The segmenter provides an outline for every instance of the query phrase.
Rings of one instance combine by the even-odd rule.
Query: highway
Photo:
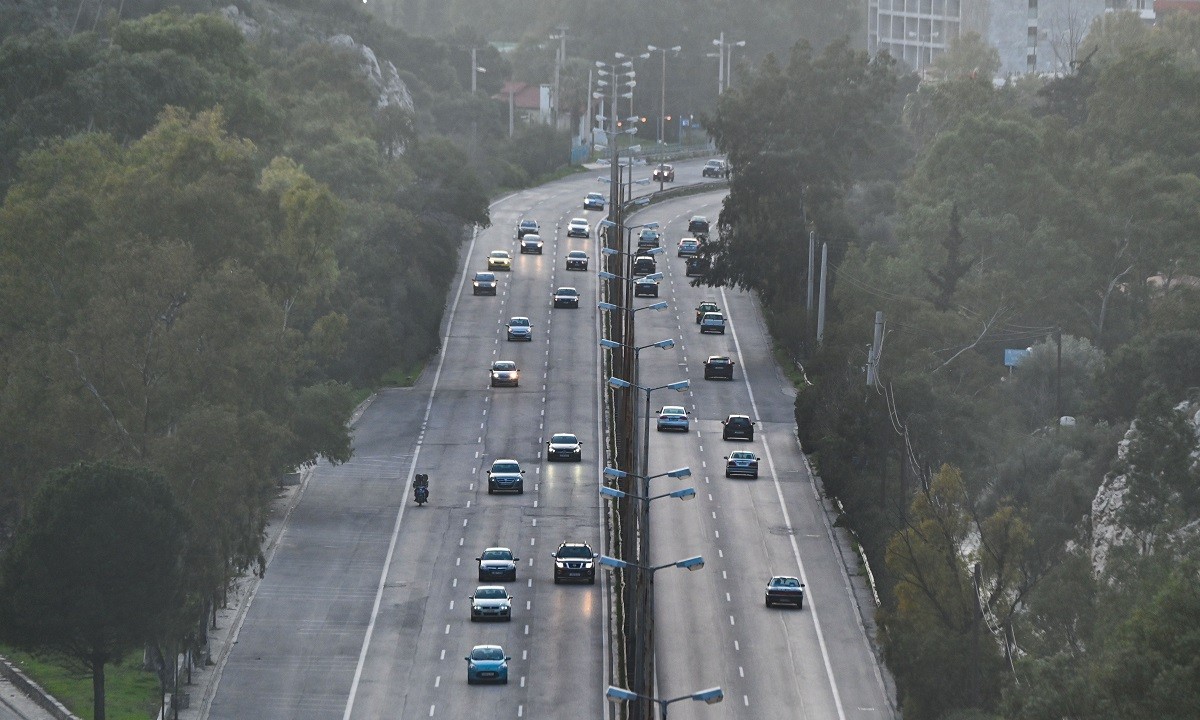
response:
[[[586,541],[598,552],[607,552],[600,499],[601,395],[597,239],[565,238],[567,220],[586,216],[594,227],[604,213],[582,211],[583,194],[607,189],[591,172],[511,195],[492,204],[492,227],[479,231],[464,251],[461,280],[451,290],[442,351],[414,388],[379,392],[354,424],[355,457],[347,464],[314,468],[224,665],[208,718],[604,718],[615,709],[605,700],[611,627],[607,572],[599,571],[596,585],[553,584],[551,554],[561,541]],[[774,367],[764,327],[752,297],[744,293],[689,287],[673,248],[693,212],[718,217],[720,191],[651,205],[627,222],[658,220],[666,226],[661,299],[671,302],[670,311],[638,313],[638,344],[673,336],[676,348],[641,352],[641,384],[655,385],[690,377],[690,393],[654,393],[653,404],[686,404],[693,417],[689,434],[651,433],[650,473],[688,464],[695,474],[687,480],[655,479],[655,493],[695,485],[696,501],[659,500],[653,504],[653,559],[657,564],[699,553],[708,564],[695,573],[667,569],[656,575],[658,692],[669,697],[720,684],[727,694],[722,705],[673,704],[671,718],[760,718],[769,714],[809,718],[891,718],[889,704],[793,430],[791,388]],[[471,623],[467,614],[480,550],[506,545],[519,556],[512,622]],[[475,644],[501,644],[511,659],[508,686],[467,686],[465,656]],[[802,575],[811,593],[803,611],[763,608],[762,589],[771,573]],[[517,458],[526,473],[523,495],[488,495],[485,472],[494,458]],[[497,297],[473,296],[469,278],[497,248],[513,253],[513,271],[501,274]],[[691,309],[704,297],[715,297],[730,319],[728,334],[699,337]],[[722,454],[749,446],[763,458],[759,480],[724,480]],[[545,442],[553,432],[575,432],[584,443],[583,463],[546,463]],[[759,422],[755,443],[721,442],[719,419],[729,412],[747,413]],[[513,226],[524,216],[542,223],[543,255],[519,255]],[[702,381],[702,361],[708,354],[726,354],[736,359],[735,382]],[[520,387],[489,388],[488,369],[493,360],[515,360],[521,369]],[[532,319],[533,341],[506,342],[504,321],[517,314]],[[580,309],[551,309],[551,293],[558,285],[574,285],[580,292]],[[430,475],[430,504],[413,505],[410,479],[418,471]],[[567,272],[563,259],[569,250],[586,250],[592,259],[588,272]],[[677,164],[679,184],[699,182],[701,161]]]

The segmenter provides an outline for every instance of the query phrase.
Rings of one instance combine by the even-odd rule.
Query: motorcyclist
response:
[[[415,501],[420,505],[428,500],[428,474],[417,474],[413,482],[415,498]]]

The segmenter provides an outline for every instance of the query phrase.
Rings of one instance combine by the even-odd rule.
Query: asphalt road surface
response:
[[[442,352],[414,388],[381,391],[354,426],[355,458],[341,466],[318,465],[290,519],[221,674],[209,718],[603,718],[613,712],[602,691],[613,679],[608,665],[610,628],[607,573],[599,571],[596,585],[555,585],[550,554],[563,540],[585,541],[605,553],[600,502],[601,392],[595,225],[604,213],[581,209],[584,193],[608,189],[596,179],[605,169],[514,194],[492,204],[492,227],[480,231],[462,255],[462,279],[451,288]],[[727,694],[722,705],[673,704],[671,718],[890,718],[888,700],[794,433],[789,386],[774,368],[761,318],[749,294],[689,287],[673,248],[691,214],[719,215],[719,192],[651,205],[628,224],[658,220],[667,226],[661,298],[672,303],[669,311],[638,313],[638,344],[673,336],[676,348],[642,352],[641,380],[652,385],[690,377],[692,392],[652,398],[656,404],[686,404],[693,415],[690,433],[651,435],[650,472],[689,464],[695,474],[689,480],[655,480],[655,493],[695,485],[697,501],[658,500],[653,506],[653,560],[660,563],[700,553],[708,564],[696,573],[666,570],[656,576],[658,691],[669,697],[720,684]],[[477,585],[475,559],[484,547],[509,546],[520,558],[517,581],[505,584],[515,599],[511,623],[471,623],[468,597]],[[508,686],[467,686],[465,656],[475,644],[500,644],[511,658]],[[802,611],[763,608],[762,589],[771,573],[802,575],[811,593]],[[497,297],[473,297],[469,277],[496,248],[513,253],[513,271],[501,274]],[[485,472],[494,458],[517,458],[525,471],[524,494],[489,495]],[[763,458],[760,480],[724,480],[722,455],[747,446]],[[576,432],[584,442],[583,463],[546,463],[545,442],[553,432]],[[699,337],[693,306],[710,295],[728,312],[728,334]],[[759,421],[755,443],[721,442],[719,419],[729,412],[745,412]],[[522,216],[539,220],[545,247],[541,255],[519,255],[513,227]],[[734,382],[704,382],[700,364],[708,354],[728,354],[737,361]],[[517,361],[522,379],[517,388],[489,388],[488,367],[496,359]],[[532,319],[533,341],[506,342],[504,323],[516,314]],[[551,292],[561,284],[579,288],[580,309],[551,309]],[[418,508],[411,500],[411,478],[417,471],[430,475],[430,503]],[[588,272],[565,271],[564,257],[569,250],[586,250],[592,259]],[[565,226],[572,217],[588,217],[593,237],[566,239]],[[678,184],[699,182],[702,161],[677,164]]]

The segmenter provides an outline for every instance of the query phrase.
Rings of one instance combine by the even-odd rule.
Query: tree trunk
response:
[[[104,673],[105,663],[103,659],[94,657],[92,663],[93,685],[93,714],[94,720],[105,720],[105,677]]]

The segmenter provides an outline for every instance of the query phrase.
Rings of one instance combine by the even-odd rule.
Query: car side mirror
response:
[[[552,552],[549,553],[551,557],[557,559],[556,553],[552,551]]]
[[[728,460],[730,458],[727,456],[723,456],[723,460],[724,459]]]
[[[526,474],[526,471],[524,470],[520,470],[521,474]]]
[[[471,661],[470,657],[466,656],[464,658],[469,664]]]
[[[505,661],[510,661],[512,659],[511,656],[506,656],[505,659]]]
[[[482,558],[481,557],[477,557],[475,558],[477,562],[481,562]]]
[[[597,559],[599,557],[599,553],[593,553],[593,556],[592,554],[593,559]]]

